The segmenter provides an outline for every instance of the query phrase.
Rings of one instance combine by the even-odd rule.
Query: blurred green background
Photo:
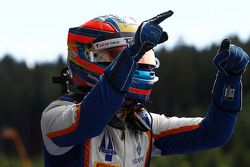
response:
[[[58,75],[62,67],[66,64],[65,61],[66,56],[58,56],[58,60],[54,62],[36,64],[33,68],[28,68],[24,62],[16,61],[13,55],[4,55],[0,62],[0,78],[1,76],[0,89],[1,94],[0,125],[1,130],[0,145],[0,167],[21,167],[22,165],[15,143],[15,138],[7,137],[3,133],[6,128],[13,128],[17,131],[26,150],[27,156],[31,161],[31,166],[36,167],[43,166],[43,148],[40,127],[40,120],[42,112],[50,102],[60,96],[60,86],[52,83],[52,76]],[[174,116],[183,117],[204,116],[211,99],[211,91],[215,77],[216,71],[211,62],[217,51],[219,46],[213,45],[201,50],[184,44],[181,44],[170,50],[163,48],[155,52],[160,61],[160,66],[157,70],[157,75],[161,79],[155,85],[150,102],[146,105],[151,112],[162,113],[169,117]],[[249,167],[250,165],[250,98],[250,70],[247,70],[243,78],[243,84],[244,88],[243,97],[243,111],[240,113],[233,137],[229,143],[221,148],[199,152],[187,155],[176,155],[164,157],[153,157],[151,163],[151,167]],[[242,47],[246,52],[250,54],[250,39],[245,42],[240,41],[236,35],[230,38],[234,43]]]

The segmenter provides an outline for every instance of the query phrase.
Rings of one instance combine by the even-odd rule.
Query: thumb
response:
[[[159,44],[164,42],[168,40],[168,36],[167,32],[164,31],[161,35],[160,39],[158,43]]]
[[[221,44],[219,51],[220,52],[224,50],[228,50],[230,46],[231,41],[228,39],[224,39]]]

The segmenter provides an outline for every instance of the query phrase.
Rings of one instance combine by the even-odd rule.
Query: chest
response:
[[[129,130],[123,130],[114,129],[109,127],[104,130],[101,134],[95,137],[88,141],[88,145],[85,149],[85,160],[87,160],[89,164],[88,166],[99,167],[141,167],[145,166],[147,160],[149,155],[150,147],[150,134],[145,132],[137,132]]]

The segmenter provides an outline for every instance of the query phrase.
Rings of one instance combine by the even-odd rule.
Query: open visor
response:
[[[110,48],[102,50],[97,50],[93,51],[94,55],[94,61],[92,62],[98,62],[96,63],[103,62],[109,62],[109,63],[113,62],[113,60],[128,46],[120,46],[118,47]]]
[[[101,63],[105,62],[110,63],[128,46],[124,45],[126,46],[121,46],[110,48],[105,49],[101,50],[87,51],[85,52],[85,56],[88,60],[92,62]],[[155,55],[153,50],[149,50],[149,51],[145,53],[139,61],[138,63],[140,64],[144,64],[151,65],[155,67],[157,66],[158,59],[156,59]]]

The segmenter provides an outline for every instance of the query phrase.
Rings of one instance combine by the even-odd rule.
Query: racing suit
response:
[[[204,118],[189,118],[165,117],[164,115],[152,114],[152,120],[149,114],[144,114],[144,118],[148,119],[152,127],[152,131],[144,132],[138,132],[131,129],[120,130],[108,125],[116,111],[123,102],[125,97],[125,93],[117,91],[104,74],[98,83],[80,102],[64,95],[60,99],[53,102],[47,107],[43,113],[41,123],[42,132],[45,148],[44,154],[46,167],[64,167],[119,167],[146,166],[152,151],[152,155],[165,155],[187,153],[220,146],[226,143],[231,136],[236,120],[237,112],[229,112],[221,110],[212,103],[209,108],[208,112]]]
[[[214,62],[217,66],[219,70],[213,89],[213,99],[204,118],[186,118],[168,117],[157,114],[142,112],[141,118],[147,123],[151,130],[145,131],[138,131],[128,126],[123,130],[114,127],[109,124],[114,116],[125,101],[126,95],[133,81],[133,75],[137,68],[137,63],[146,51],[151,49],[161,41],[167,40],[166,33],[162,33],[162,29],[157,24],[164,19],[153,17],[153,22],[148,21],[142,24],[138,29],[135,36],[135,42],[131,47],[124,49],[121,53],[105,70],[104,75],[101,75],[98,82],[89,92],[86,96],[80,98],[80,100],[65,96],[51,103],[43,112],[41,122],[41,128],[45,149],[44,153],[45,167],[142,167],[147,166],[151,155],[162,155],[181,154],[208,149],[220,146],[228,142],[233,132],[238,113],[241,107],[241,76],[249,60],[248,55],[241,49],[234,46],[229,48],[229,43],[222,45],[221,49],[227,47],[224,51],[220,51]]]

